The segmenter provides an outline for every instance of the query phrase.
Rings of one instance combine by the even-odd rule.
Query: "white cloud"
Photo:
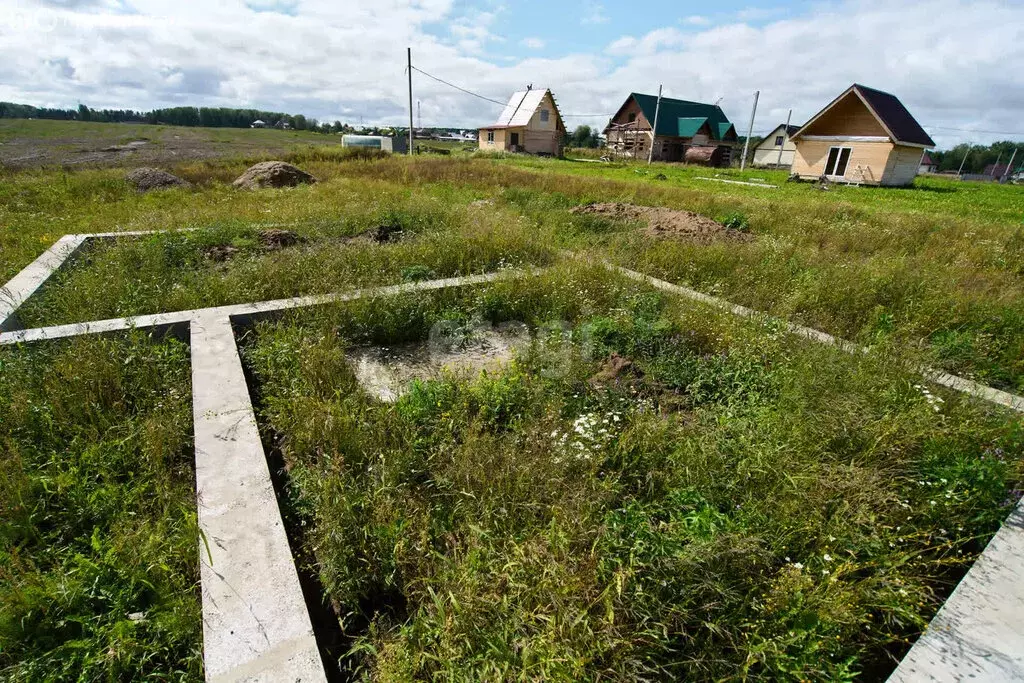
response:
[[[581,23],[585,25],[602,24],[606,23],[610,20],[606,13],[604,5],[596,0],[588,0],[584,3]]]
[[[522,40],[521,43],[524,47],[535,50],[544,48],[546,43],[542,39],[535,37],[529,37]]]
[[[703,26],[710,25],[711,21],[708,17],[697,15],[691,15],[681,20],[681,23],[693,26]]]
[[[470,11],[452,0],[384,0],[344,3],[328,0],[233,0],[209,0],[203,3],[132,0],[130,7],[116,0],[0,0],[0,100],[72,108],[79,100],[93,107],[146,109],[169,105],[250,106],[300,113],[321,119],[399,124],[406,119],[405,46],[411,45],[417,67],[499,101],[527,83],[553,88],[564,113],[613,113],[631,90],[655,93],[660,82],[670,96],[714,102],[718,97],[738,128],[745,128],[754,89],[762,91],[755,131],[764,131],[783,121],[790,106],[801,123],[854,81],[896,93],[942,146],[954,144],[963,136],[979,142],[1008,136],[983,133],[970,136],[944,128],[1024,132],[1018,113],[1024,108],[1024,70],[1010,67],[1024,63],[1024,47],[1017,35],[1024,19],[1021,3],[957,0],[834,0],[807,14],[757,26],[740,22],[703,26],[688,22],[619,38],[591,50],[547,58],[487,56],[489,48],[500,44],[502,56],[512,54],[511,41],[502,42],[501,7]],[[474,126],[492,120],[499,108],[416,74],[414,98],[421,101],[424,125]],[[584,18],[609,17],[602,4],[588,4]],[[569,124],[605,125],[606,117],[568,118]],[[549,41],[545,52],[557,51],[560,45]],[[985,36],[985,40],[963,40],[964,36]]]

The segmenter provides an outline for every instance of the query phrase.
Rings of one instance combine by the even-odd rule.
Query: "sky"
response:
[[[761,91],[753,132],[762,135],[784,121],[791,107],[795,124],[804,122],[854,82],[895,93],[943,149],[964,141],[983,143],[1004,139],[1024,140],[1024,1],[868,0],[817,2],[770,0],[669,1],[553,0],[139,0],[0,0],[0,100],[43,106],[148,109],[173,105],[251,107],[355,124],[408,124],[406,46],[411,47],[414,67],[501,103],[528,84],[552,89],[569,129],[585,124],[602,128],[631,91],[655,94],[661,84],[667,97],[719,103],[742,136],[748,127],[754,91]],[[454,89],[413,71],[413,89],[420,113],[415,125],[475,128],[493,122],[502,106]]]

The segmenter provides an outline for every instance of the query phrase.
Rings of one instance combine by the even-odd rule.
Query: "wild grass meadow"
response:
[[[22,323],[37,326],[339,291],[366,286],[538,266],[547,271],[472,288],[371,299],[294,313],[238,332],[264,439],[284,483],[279,495],[302,570],[318,580],[340,634],[327,659],[344,676],[377,680],[612,679],[881,680],[891,671],[1016,502],[1021,480],[1022,432],[1019,416],[928,384],[908,369],[926,363],[1016,393],[1024,392],[1024,188],[920,178],[907,190],[787,184],[783,173],[463,154],[382,159],[326,146],[292,146],[280,156],[318,177],[314,185],[248,192],[230,186],[249,164],[268,158],[255,144],[230,155],[169,165],[193,187],[139,194],[125,182],[123,167],[0,169],[0,279],[6,281],[65,233],[192,229],[187,232],[93,242],[20,310]],[[181,341],[135,334],[0,348],[0,678],[8,680],[199,680],[203,675],[188,350]],[[435,323],[463,332],[511,321],[526,323],[532,341],[498,371],[436,375],[413,383],[396,403],[377,402],[355,379],[347,356],[360,346],[424,340]],[[590,202],[622,202],[692,211],[748,236],[705,244],[649,237],[639,224],[572,212]],[[598,262],[615,263],[777,316],[740,320],[618,277]],[[779,318],[808,325],[869,347],[852,356],[787,335]],[[772,188],[720,183],[715,178],[764,182]],[[268,241],[267,231],[288,231],[287,242]]]

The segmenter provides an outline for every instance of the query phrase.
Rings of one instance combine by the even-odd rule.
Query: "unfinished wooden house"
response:
[[[795,145],[792,173],[806,179],[826,178],[836,181],[870,185],[899,186],[910,184],[918,173],[923,150],[935,147],[934,142],[896,96],[855,83],[812,118],[790,137]]]
[[[514,93],[495,123],[479,129],[479,148],[483,150],[504,151],[556,156],[562,156],[565,127],[550,89],[529,89]]]
[[[657,96],[635,93],[631,93],[604,130],[607,148],[616,155],[646,159],[653,144],[653,161],[684,162],[718,166],[729,166],[733,158],[737,141],[736,130],[721,109],[714,105],[662,97],[659,107]],[[653,124],[657,117],[656,130]]]

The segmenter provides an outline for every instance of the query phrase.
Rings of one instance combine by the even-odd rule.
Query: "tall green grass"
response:
[[[0,679],[14,681],[150,680],[195,681],[202,680],[201,625],[191,426],[190,387],[186,346],[173,340],[155,343],[138,334],[126,340],[91,338],[24,348],[0,347]]]
[[[242,221],[228,221],[197,232],[124,239],[91,246],[78,257],[73,266],[57,272],[43,291],[23,306],[18,315],[24,326],[39,326],[274,299],[309,294],[335,292],[362,286],[399,283],[409,268],[417,268],[434,277],[446,277],[528,265],[544,265],[555,256],[549,242],[513,214],[488,211],[427,196],[410,197],[391,189],[355,198],[336,214],[288,227],[304,240],[295,246],[269,251],[262,247],[258,229]],[[376,244],[371,238],[351,239],[356,235],[382,227],[397,231],[394,243]],[[225,248],[233,251],[227,259],[222,256]]]
[[[570,266],[536,279],[522,279],[477,289],[363,302],[260,326],[247,341],[244,356],[257,379],[266,437],[280,446],[288,474],[287,505],[302,522],[318,574],[351,641],[342,667],[380,680],[605,679],[879,679],[890,670],[1012,506],[1024,435],[1010,416],[926,386],[903,370],[907,359],[892,350],[854,357],[794,340],[772,324],[736,320],[679,302],[585,266]],[[503,371],[472,376],[449,374],[417,383],[395,405],[377,403],[361,391],[344,357],[351,345],[422,339],[437,320],[529,323],[536,341]],[[612,352],[631,359],[639,371],[602,384],[590,379]]]

